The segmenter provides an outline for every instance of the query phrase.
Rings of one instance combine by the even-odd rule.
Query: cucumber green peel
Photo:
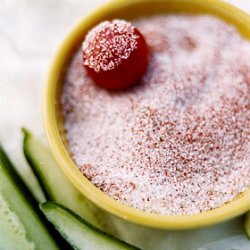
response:
[[[23,128],[22,130],[24,134],[23,147],[24,154],[39,182],[39,183],[43,190],[47,199],[55,201],[69,208],[95,226],[104,230],[114,233],[114,228],[109,224],[111,224],[107,217],[108,215],[104,213],[101,209],[97,208],[94,204],[85,198],[83,196],[70,182],[61,171],[47,147],[42,144],[40,140],[35,138],[28,130]]]
[[[0,144],[0,218],[1,222],[0,233],[0,248],[9,250],[14,249],[51,249],[49,250],[59,249],[57,245],[49,233],[46,227],[44,226],[38,205],[18,174],[15,169],[4,150]]]
[[[47,218],[55,227],[61,234],[71,245],[74,249],[83,250],[87,250],[91,249],[98,250],[132,250],[139,249],[135,247],[117,239],[103,232],[97,228],[93,226],[84,220],[72,211],[55,202],[47,202],[40,205],[41,209]]]
[[[250,240],[250,211],[248,211],[245,216],[244,221],[244,226],[245,232],[249,240]]]

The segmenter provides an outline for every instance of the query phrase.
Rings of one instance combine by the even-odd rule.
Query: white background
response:
[[[38,136],[45,140],[41,116],[41,95],[43,83],[52,57],[62,40],[74,25],[79,20],[92,10],[108,0],[0,0],[0,96],[0,140],[20,171],[23,177],[32,185],[34,185],[34,181],[23,158],[21,149],[22,141],[21,127],[24,126],[30,129]],[[246,239],[242,232],[240,218],[232,221],[206,229],[187,232],[181,232],[177,233],[169,232],[157,232],[153,230],[144,229],[126,225],[119,223],[119,228],[122,228],[124,239],[131,241],[138,244],[146,249],[169,249],[173,250],[182,249],[193,249],[206,250],[210,249],[227,250],[232,249],[241,250],[250,249],[250,244]],[[227,0],[250,14],[250,0]],[[211,241],[218,241],[214,243],[207,243]],[[151,239],[145,242],[144,238]],[[136,234],[132,232],[136,229]]]

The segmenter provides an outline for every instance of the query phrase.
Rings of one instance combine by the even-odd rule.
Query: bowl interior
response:
[[[140,224],[157,228],[180,229],[185,229],[199,227],[216,223],[233,217],[247,211],[250,207],[250,188],[241,194],[232,201],[219,208],[210,211],[195,215],[171,216],[156,215],[147,213],[128,207],[117,202],[99,190],[84,177],[71,159],[67,149],[67,144],[61,112],[60,101],[61,89],[66,68],[73,54],[79,47],[87,31],[92,27],[101,21],[117,18],[130,20],[138,17],[168,13],[212,14],[219,17],[234,25],[245,38],[250,39],[250,17],[239,10],[225,3],[215,0],[140,0],[134,1],[118,0],[109,3],[97,10],[78,24],[67,37],[60,48],[52,64],[44,95],[43,110],[46,133],[53,153],[57,161],[65,174],[82,194],[86,196],[97,205],[107,211],[124,219]]]

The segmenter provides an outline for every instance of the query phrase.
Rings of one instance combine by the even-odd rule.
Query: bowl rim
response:
[[[60,132],[60,128],[57,123],[56,108],[59,104],[55,98],[58,80],[63,63],[68,56],[65,52],[71,47],[78,33],[83,30],[83,27],[90,25],[93,19],[105,13],[112,11],[117,7],[122,8],[130,3],[126,0],[111,1],[100,7],[79,22],[67,36],[57,52],[52,62],[43,92],[42,103],[42,111],[45,130],[50,147],[53,155],[61,169],[76,188],[96,205],[106,211],[116,216],[134,223],[154,228],[163,229],[170,229],[175,230],[196,228],[215,224],[227,220],[243,213],[250,209],[250,188],[228,203],[218,208],[197,214],[191,215],[160,215],[147,213],[120,203],[116,201],[112,198],[105,194],[91,183],[88,179],[81,174],[76,165],[70,157],[64,144]],[[203,4],[217,4],[219,8],[223,8],[227,11],[233,12],[235,16],[245,22],[250,22],[250,16],[230,4],[217,0],[203,0]],[[177,0],[183,2],[197,2],[200,0]],[[150,0],[135,0],[134,2],[150,2]],[[165,0],[170,2],[174,0]],[[156,0],[159,1],[165,1],[163,0]]]

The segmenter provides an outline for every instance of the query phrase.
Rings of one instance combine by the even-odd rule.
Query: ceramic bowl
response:
[[[83,176],[71,158],[68,150],[63,121],[61,114],[60,100],[61,90],[65,69],[69,62],[71,56],[80,45],[87,31],[92,27],[104,20],[116,18],[130,20],[143,16],[148,16],[166,13],[177,13],[208,14],[218,16],[236,27],[239,31],[246,39],[250,39],[250,16],[230,5],[220,1],[214,0],[129,0],[118,0],[110,2],[96,10],[82,20],[72,31],[63,42],[54,59],[49,73],[43,97],[43,115],[45,128],[48,140],[53,154],[64,173],[80,192],[98,206],[110,213],[126,220],[142,225],[164,229],[190,229],[209,225],[221,222],[230,219],[247,211],[250,207],[250,188],[239,195],[232,201],[218,208],[209,211],[194,215],[172,216],[159,215],[147,213],[127,206],[120,203],[111,198],[96,187],[86,178]]]

